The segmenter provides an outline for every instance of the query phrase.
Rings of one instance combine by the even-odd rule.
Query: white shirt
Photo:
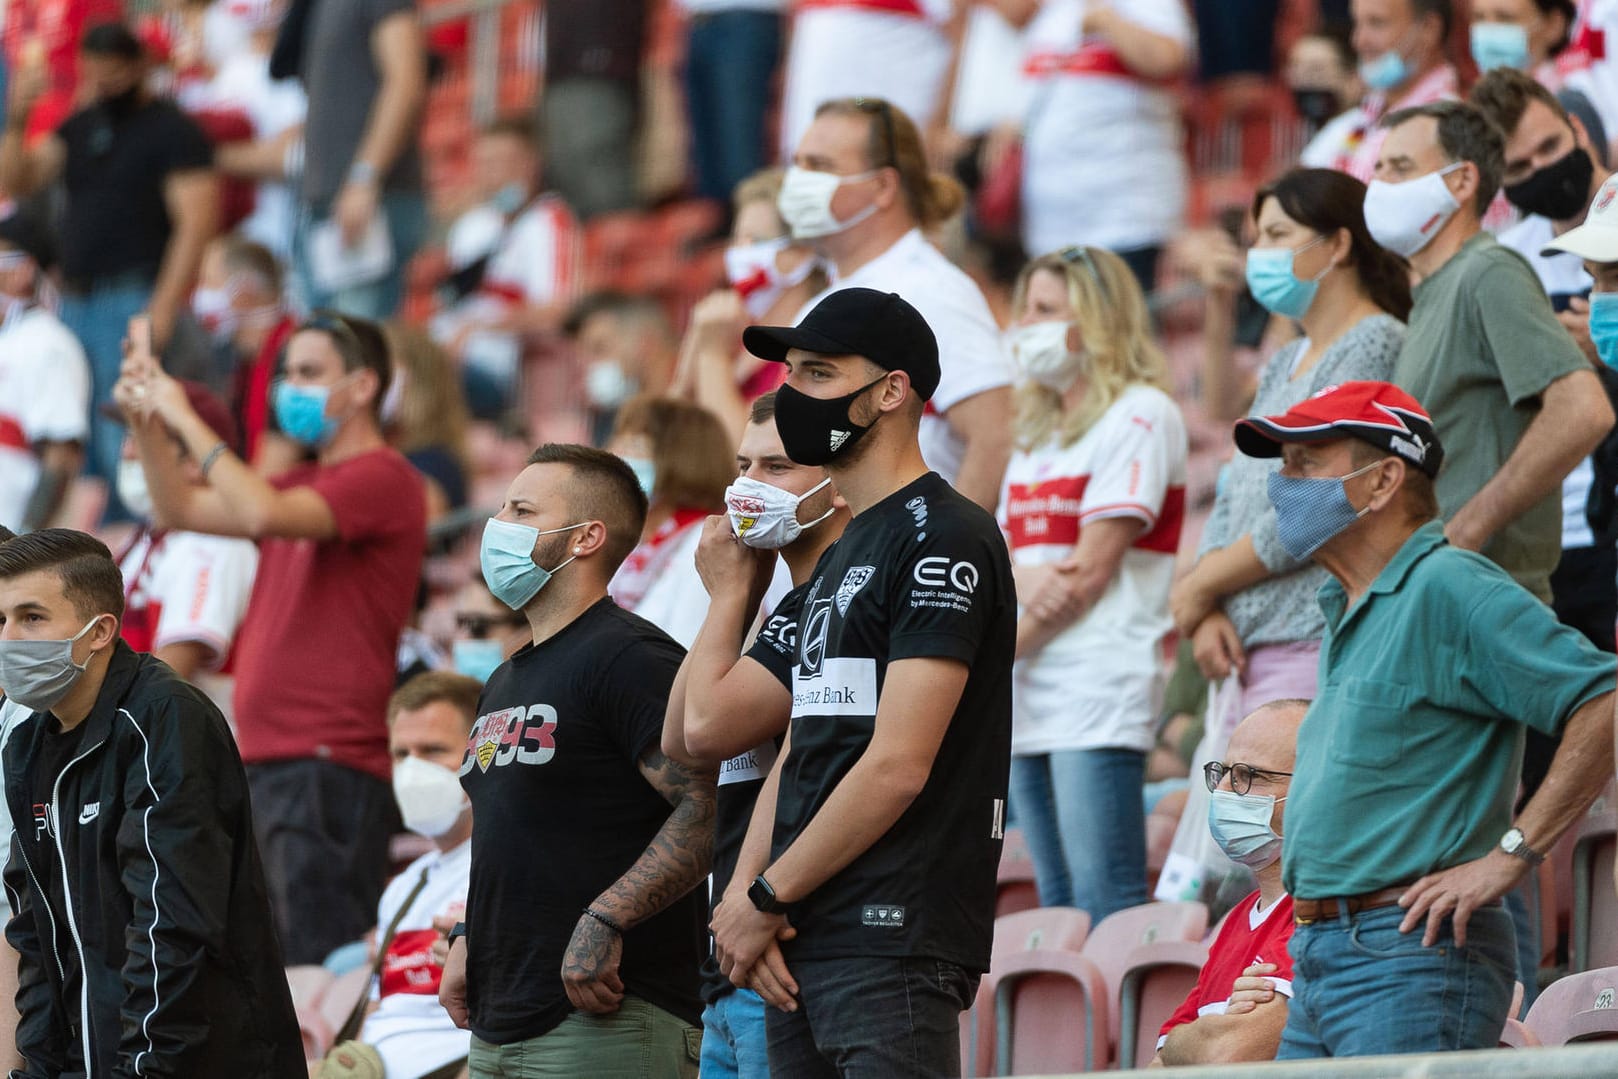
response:
[[[1609,140],[1618,139],[1618,0],[1583,0],[1571,34],[1570,45],[1557,59],[1558,68],[1569,69],[1564,85],[1585,93],[1602,117]]]
[[[798,313],[796,324],[830,292],[849,287],[864,287],[897,294],[917,309],[934,333],[938,343],[941,378],[921,422],[920,445],[927,465],[953,484],[964,458],[965,442],[953,430],[944,416],[954,405],[984,391],[1010,385],[1016,375],[996,323],[978,286],[966,273],[952,263],[915,228],[886,251],[844,278],[833,274],[833,284]]]
[[[270,139],[304,122],[307,112],[307,99],[298,79],[272,80],[268,74],[269,57],[244,49],[233,54],[220,65],[206,92],[209,107],[238,108],[249,117],[256,140]],[[243,234],[269,249],[284,261],[290,257],[290,240],[295,222],[295,198],[292,185],[284,181],[266,180],[256,185],[254,210],[238,227]]]
[[[951,117],[951,129],[966,135],[984,134],[1000,124],[1021,123],[1029,107],[1032,84],[1023,74],[1023,46],[1020,32],[997,11],[988,5],[974,4],[969,10],[961,50]]]
[[[1039,566],[1059,561],[1074,552],[1085,523],[1126,516],[1143,521],[1144,530],[1124,555],[1116,575],[1090,609],[1037,653],[1017,662],[1013,682],[1013,753],[1026,754],[1109,747],[1149,751],[1161,690],[1161,640],[1172,626],[1167,604],[1185,508],[1187,433],[1180,411],[1168,394],[1148,386],[1130,387],[1078,441],[1064,448],[1053,440],[1034,450],[1015,453],[1007,470],[999,517],[1009,539],[1014,566]]]
[[[1178,103],[1171,85],[1148,81],[1127,70],[1117,52],[1105,40],[1080,34],[1088,0],[1047,0],[1024,32],[1024,71],[1034,82],[1024,138],[1023,181],[1024,241],[1030,256],[1048,253],[1074,243],[1124,250],[1162,243],[1181,227],[1187,188]],[[1190,47],[1194,42],[1193,28],[1181,0],[1132,0],[1126,5],[1115,5],[1131,22]]]
[[[0,324],[0,523],[17,529],[40,479],[41,468],[33,446],[41,442],[82,442],[87,438],[90,401],[90,371],[83,347],[55,315],[36,305]]]
[[[698,521],[667,541],[672,545],[666,565],[658,572],[637,603],[631,608],[634,613],[656,625],[687,650],[692,646],[708,611],[710,597],[695,567],[695,553],[702,534],[702,522]],[[778,558],[775,563],[775,571],[763,601],[763,611],[772,611],[792,587],[789,573],[783,560]]]
[[[457,1028],[437,999],[442,969],[432,962],[431,947],[438,934],[431,925],[433,917],[447,913],[453,903],[465,904],[468,888],[471,854],[470,839],[444,854],[434,849],[412,863],[389,883],[378,906],[378,934],[388,927],[425,869],[428,881],[402,917],[381,968],[380,986],[373,986],[371,997],[380,1004],[365,1020],[358,1039],[378,1050],[389,1078],[421,1076],[469,1054],[470,1032]]]
[[[1308,142],[1300,153],[1299,165],[1314,168],[1335,168],[1345,145],[1349,143],[1354,131],[1363,124],[1362,111],[1356,106],[1332,118],[1323,125]]]

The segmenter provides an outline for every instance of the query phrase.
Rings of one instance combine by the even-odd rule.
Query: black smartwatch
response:
[[[755,877],[748,889],[747,896],[757,910],[767,914],[788,914],[791,906],[778,900],[775,890],[762,874]]]
[[[447,943],[452,947],[457,938],[465,938],[467,934],[467,924],[463,921],[459,921],[453,926],[447,935]]]

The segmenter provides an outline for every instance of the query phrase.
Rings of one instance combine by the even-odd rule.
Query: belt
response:
[[[1361,912],[1395,905],[1400,897],[1408,889],[1409,885],[1401,885],[1359,895],[1316,899],[1293,898],[1293,918],[1296,925],[1308,925],[1337,919],[1344,914],[1351,916]]]

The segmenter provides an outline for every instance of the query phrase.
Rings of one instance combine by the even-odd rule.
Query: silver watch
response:
[[[1534,866],[1541,864],[1545,859],[1545,855],[1533,850],[1528,844],[1524,835],[1518,827],[1511,827],[1502,837],[1499,844],[1501,850]]]

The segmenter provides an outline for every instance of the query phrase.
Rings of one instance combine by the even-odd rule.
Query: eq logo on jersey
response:
[[[555,754],[554,732],[557,725],[557,712],[547,703],[503,709],[480,716],[469,735],[467,750],[459,775],[467,775],[475,764],[482,772],[512,763],[539,765],[549,762]]]
[[[967,595],[973,594],[981,576],[976,566],[968,561],[954,561],[944,556],[930,556],[917,561],[913,570],[913,578],[916,583],[928,588],[951,587]]]

